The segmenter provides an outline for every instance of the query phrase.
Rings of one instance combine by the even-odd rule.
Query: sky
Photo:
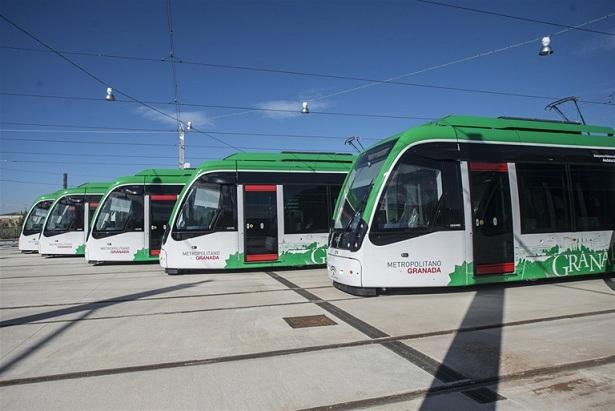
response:
[[[432,86],[477,89],[560,98],[572,95],[595,102],[615,102],[615,36],[574,30],[558,34],[563,28],[408,0],[404,1],[224,1],[170,0],[173,34],[176,64],[178,102],[194,106],[181,106],[180,118],[200,131],[186,132],[186,158],[193,166],[238,151],[289,150],[354,151],[343,143],[348,136],[359,136],[365,145],[436,118],[452,114],[486,116],[515,116],[556,119],[555,113],[543,111],[549,99],[518,97],[427,87],[367,83],[362,81],[220,67],[237,66],[384,80],[404,75],[399,81]],[[119,93],[115,102],[105,102],[106,87],[53,53],[16,49],[44,49],[41,45],[0,18],[0,214],[27,209],[37,196],[61,188],[63,173],[68,173],[71,187],[89,181],[107,181],[148,168],[177,167],[177,124],[173,119],[143,105],[129,102]],[[174,117],[174,87],[166,0],[46,1],[2,0],[0,13],[57,50],[147,58],[155,61],[76,55],[65,55],[107,84]],[[580,24],[615,12],[612,0],[536,1],[441,0],[466,7],[569,25]],[[615,105],[580,103],[587,123],[615,127]],[[554,55],[539,57],[539,41],[511,46],[551,34]],[[584,26],[588,29],[615,33],[615,16]],[[312,114],[300,114],[301,102],[308,100]],[[246,110],[241,107],[292,111]],[[454,62],[484,53],[481,57]]]

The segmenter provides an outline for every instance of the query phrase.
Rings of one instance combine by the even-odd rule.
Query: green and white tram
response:
[[[169,221],[160,256],[160,263],[168,274],[178,274],[181,270],[254,268],[274,266],[325,265],[327,236],[330,228],[332,212],[343,181],[355,158],[349,154],[283,152],[279,153],[237,153],[222,160],[205,162],[195,172],[190,182],[182,191]]]
[[[147,261],[158,261],[164,231],[178,195],[193,173],[195,169],[146,169],[133,176],[121,177],[112,184],[104,195],[92,221],[92,225],[88,237],[85,256],[89,263],[124,261],[142,262]]]
[[[43,227],[43,224],[50,208],[56,198],[59,191],[49,194],[45,194],[38,197],[28,212],[24,221],[18,242],[18,247],[21,252],[26,253],[34,253],[38,252],[39,246],[39,237]]]
[[[374,295],[381,289],[400,287],[458,286],[488,283],[610,273],[615,272],[615,138],[613,128],[528,119],[449,116],[386,139],[361,154],[347,178],[334,215],[334,227],[330,234],[327,266],[330,277],[338,288],[360,295]]]
[[[45,220],[39,241],[39,254],[44,255],[74,255],[83,256],[85,251],[86,234],[93,214],[102,196],[108,188],[109,183],[86,183],[76,187],[59,191],[53,203]]]

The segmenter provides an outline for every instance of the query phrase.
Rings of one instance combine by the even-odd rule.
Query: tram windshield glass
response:
[[[347,227],[357,213],[361,213],[374,182],[381,169],[383,164],[392,148],[395,144],[397,140],[393,140],[375,147],[367,151],[359,157],[348,178],[343,193],[342,200],[338,203],[336,213],[336,219],[334,225],[334,229],[343,229]]]
[[[68,196],[60,199],[53,208],[49,216],[43,233],[47,236],[54,235],[70,231],[80,231],[84,229],[84,200],[83,196]]]
[[[180,211],[175,222],[174,231],[178,232],[199,233],[204,233],[216,231],[229,231],[236,230],[237,223],[236,190],[236,185],[204,183],[198,182],[191,187],[183,203]]]
[[[107,196],[97,217],[95,225],[93,230],[93,234],[100,233],[105,233],[109,234],[130,231],[143,231],[143,186],[129,186],[127,187],[121,187],[115,190]]]
[[[40,233],[43,227],[43,223],[53,202],[54,201],[49,200],[45,201],[42,201],[36,204],[31,211],[24,225],[23,235],[30,235]]]
[[[405,163],[400,162],[393,172],[386,186],[378,208],[378,215],[374,229],[379,230],[414,228],[425,228],[433,226],[441,208],[443,196],[442,174],[440,169]]]

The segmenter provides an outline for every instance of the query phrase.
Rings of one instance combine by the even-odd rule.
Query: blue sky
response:
[[[176,57],[182,60],[380,79],[387,79],[561,31],[555,27],[409,1],[204,1],[172,0]],[[53,54],[0,48],[0,92],[7,93],[88,97],[99,101],[0,96],[0,175],[0,213],[26,209],[37,195],[60,188],[63,172],[69,172],[69,184],[109,180],[150,167],[175,167],[178,159],[173,121],[136,104],[104,102],[105,88]],[[309,100],[313,111],[376,114],[435,118],[450,114],[556,118],[543,110],[545,100],[382,84],[338,94],[365,82],[177,64],[179,99],[183,103],[300,110],[301,101]],[[559,97],[576,95],[588,100],[607,101],[615,92],[615,37],[572,30],[552,38],[554,54],[547,58],[538,57],[538,42],[407,77],[400,80],[431,85],[481,89]],[[57,49],[163,59],[170,51],[165,1],[37,1],[3,0],[0,12]],[[331,138],[302,138],[215,134],[224,141],[247,150],[270,149],[348,151],[342,140],[348,136],[361,136],[367,144],[425,121],[420,120],[236,110],[184,106],[181,119],[192,121],[199,131],[313,135]],[[174,88],[169,64],[83,56],[69,56],[106,82],[144,101],[172,102]],[[474,8],[574,25],[615,12],[612,0],[532,1],[462,1],[454,3]],[[187,133],[187,160],[196,165],[208,158],[220,158],[234,151],[201,133]],[[588,123],[615,126],[615,106],[583,104],[582,109]],[[0,20],[0,46],[40,48],[38,44]],[[83,131],[86,126],[156,129],[160,132]],[[615,33],[615,16],[586,27]],[[76,127],[24,126],[13,122],[72,125]],[[173,105],[158,105],[159,109],[174,115]]]

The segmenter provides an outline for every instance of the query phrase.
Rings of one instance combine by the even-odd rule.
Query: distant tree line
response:
[[[4,218],[0,218],[0,239],[16,239],[19,237],[22,225],[25,217],[25,213],[22,213],[14,217]]]

